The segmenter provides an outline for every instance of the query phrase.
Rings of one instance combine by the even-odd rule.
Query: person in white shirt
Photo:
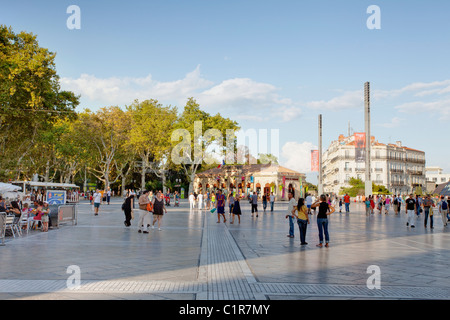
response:
[[[201,210],[202,210],[203,200],[203,194],[200,192],[197,197],[198,203],[198,209]]]
[[[97,216],[99,211],[100,204],[102,199],[102,195],[98,189],[97,189],[95,193],[93,194],[94,212],[95,216]]]
[[[274,207],[275,197],[272,191],[270,197],[271,212],[273,212]]]
[[[310,194],[307,194],[307,196],[305,200],[306,200],[306,205],[308,210],[307,211],[308,214],[311,214],[311,208],[313,201],[313,200]]]
[[[289,200],[286,218],[289,218],[289,233],[287,236],[287,237],[292,238],[294,238],[294,217],[292,214],[293,211],[297,204],[297,203],[291,192],[288,193],[288,198]]]
[[[194,203],[195,199],[193,193],[190,193],[189,197],[190,209],[193,209],[194,207]]]

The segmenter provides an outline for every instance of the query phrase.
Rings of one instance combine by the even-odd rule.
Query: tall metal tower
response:
[[[372,194],[373,190],[372,190],[371,167],[371,144],[370,121],[370,83],[366,82],[364,86],[364,90],[365,112],[365,133],[366,137],[365,162],[365,195],[366,197]]]

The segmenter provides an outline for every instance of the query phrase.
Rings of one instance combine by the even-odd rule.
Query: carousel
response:
[[[245,198],[250,194],[257,193],[260,199],[263,194],[270,195],[273,193],[277,201],[288,200],[288,192],[292,192],[297,199],[304,196],[303,185],[305,181],[305,174],[303,174],[276,164],[250,164],[246,165],[227,165],[212,169],[196,174],[194,182],[194,192],[199,193],[215,192],[220,188],[227,196],[230,192]]]

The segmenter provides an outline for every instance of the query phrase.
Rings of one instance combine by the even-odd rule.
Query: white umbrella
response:
[[[7,192],[17,191],[22,189],[21,187],[14,185],[0,182],[0,194]]]

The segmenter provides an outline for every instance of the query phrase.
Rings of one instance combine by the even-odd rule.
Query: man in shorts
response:
[[[216,198],[216,205],[218,218],[218,222],[216,223],[220,223],[220,215],[222,215],[224,220],[224,224],[226,222],[225,211],[225,196],[223,195],[221,190],[219,188]]]
[[[93,195],[94,213],[95,216],[97,216],[99,212],[99,209],[102,198],[102,195],[98,189],[97,189],[95,193]]]

